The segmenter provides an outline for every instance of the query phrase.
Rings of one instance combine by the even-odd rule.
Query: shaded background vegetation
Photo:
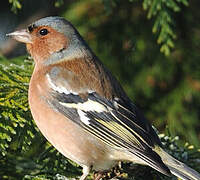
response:
[[[200,15],[199,11],[200,1],[174,0],[108,0],[56,1],[50,0],[30,1],[11,0],[7,2],[2,2],[0,18],[0,49],[1,55],[0,62],[3,66],[0,66],[0,159],[1,164],[0,171],[0,179],[35,179],[44,178],[55,179],[80,175],[80,169],[72,162],[63,157],[50,145],[46,141],[34,126],[27,103],[27,94],[28,84],[33,67],[32,60],[25,60],[24,56],[12,58],[26,53],[24,46],[5,38],[5,33],[21,28],[41,17],[52,15],[62,16],[72,22],[97,55],[119,80],[131,99],[140,107],[147,118],[160,132],[167,134],[162,139],[167,149],[178,158],[196,168],[200,167],[200,162],[193,160],[200,158],[198,150],[200,146],[200,53]],[[144,176],[153,179],[163,179],[167,178],[146,167],[142,167],[140,172],[136,166],[126,164],[122,166],[123,171],[122,176],[126,178],[145,179]],[[121,170],[113,170],[110,176],[120,174]],[[179,140],[174,136],[179,136]],[[176,146],[177,142],[180,148]]]

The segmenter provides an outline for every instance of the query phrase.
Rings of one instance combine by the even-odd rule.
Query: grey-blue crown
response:
[[[48,26],[56,30],[57,31],[66,35],[69,37],[69,35],[73,35],[74,33],[78,33],[77,32],[71,23],[64,18],[62,17],[56,16],[52,16],[50,17],[46,17],[38,20],[31,24],[31,25],[33,28],[41,26]]]

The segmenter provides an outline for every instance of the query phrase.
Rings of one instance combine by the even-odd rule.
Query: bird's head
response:
[[[77,31],[70,22],[61,17],[47,17],[39,20],[29,25],[27,29],[20,30],[7,34],[7,35],[12,37],[16,40],[21,42],[26,43],[27,49],[37,64],[43,62],[41,63],[51,64],[61,60],[65,58],[66,61],[68,59],[79,58],[82,56],[89,55],[88,47]]]

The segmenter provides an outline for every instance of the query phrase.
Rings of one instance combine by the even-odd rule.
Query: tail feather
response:
[[[183,170],[176,169],[172,167],[170,167],[168,166],[172,174],[182,179],[183,180],[200,180],[200,175],[199,177],[197,173],[196,175],[197,172],[187,166],[185,168],[183,173]],[[192,171],[192,175],[191,173]]]
[[[170,169],[171,173],[180,178],[184,180],[200,180],[200,174],[196,171],[189,167],[185,164],[177,160],[171,156],[163,150],[160,148],[156,150],[155,150],[161,157],[162,160],[166,166]]]

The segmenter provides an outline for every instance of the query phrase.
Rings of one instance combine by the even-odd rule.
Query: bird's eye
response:
[[[39,32],[40,35],[44,36],[48,34],[50,32],[46,29],[41,29]]]

